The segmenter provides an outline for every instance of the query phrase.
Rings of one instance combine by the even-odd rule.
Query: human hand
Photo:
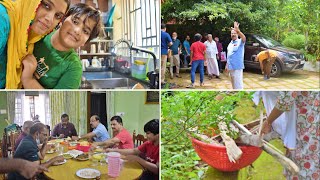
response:
[[[19,169],[18,170],[19,174],[20,174],[25,177],[25,178],[30,179],[36,175],[38,173],[40,173],[44,171],[48,171],[48,169],[43,166],[40,165],[39,162],[35,161],[34,162],[23,160],[22,159],[22,163]]]
[[[32,78],[37,66],[37,61],[34,55],[32,54],[27,54],[29,55],[25,56],[23,60],[22,59],[23,68],[22,77],[20,78]]]
[[[240,24],[239,23],[235,21],[234,23],[234,27],[230,28],[233,30],[237,32],[238,34],[240,31],[239,26]]]
[[[264,136],[262,135],[267,134],[271,131],[271,124],[266,120],[265,122],[264,120],[262,127],[260,136]]]
[[[53,161],[56,162],[60,162],[64,161],[65,158],[61,155],[59,156],[54,157]]]
[[[98,145],[96,143],[92,143],[90,149],[90,151],[92,151],[97,148]]]
[[[134,155],[128,155],[124,158],[127,160],[131,162],[133,162],[137,161],[138,156]]]
[[[45,138],[43,142],[42,147],[43,148],[47,146],[48,138]]]
[[[75,141],[75,140],[79,140],[79,137],[77,136],[72,136],[71,139]]]
[[[64,134],[60,134],[59,137],[60,138],[64,138]]]
[[[108,152],[106,153],[110,152],[114,152],[112,148],[104,148],[105,152]]]

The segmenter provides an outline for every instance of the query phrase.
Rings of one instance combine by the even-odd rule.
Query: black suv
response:
[[[244,61],[245,67],[257,69],[260,69],[260,63],[255,61],[255,58],[258,53],[264,50],[270,49],[278,52],[278,56],[276,60],[272,66],[271,76],[275,77],[280,76],[282,72],[287,72],[297,70],[303,68],[305,62],[304,55],[298,50],[286,47],[271,38],[262,35],[252,34],[245,34],[246,38],[245,51]],[[230,35],[224,35],[221,41],[223,44],[223,48],[226,53],[227,51],[227,47],[231,40]]]

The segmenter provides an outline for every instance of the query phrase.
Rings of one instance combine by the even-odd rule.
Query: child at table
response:
[[[127,161],[134,161],[139,163],[145,169],[139,179],[144,180],[155,179],[159,179],[159,120],[157,119],[153,119],[144,125],[144,131],[146,134],[148,141],[147,141],[138,147],[133,149],[106,149],[106,152],[118,152],[126,156]]]

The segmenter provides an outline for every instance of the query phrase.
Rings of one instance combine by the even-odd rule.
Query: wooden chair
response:
[[[0,158],[4,157],[2,155],[2,139],[0,139]]]
[[[16,141],[20,135],[20,132],[11,132],[10,137],[10,145],[8,149],[11,151],[12,158],[15,152],[16,148],[15,146],[16,142]]]
[[[21,132],[21,128],[16,124],[12,124],[8,126],[4,129],[4,134],[2,140],[2,151],[3,157],[12,157],[14,153],[15,149],[15,142],[16,140],[19,136]]]
[[[8,156],[8,150],[7,147],[8,149],[8,144],[7,140],[8,140],[6,133],[3,133],[2,141],[1,148],[2,153],[2,157],[7,158]]]
[[[49,125],[46,125],[47,129],[48,129],[48,133],[50,133],[47,135],[51,136],[51,129]]]
[[[134,146],[135,148],[141,145],[148,140],[143,136],[144,135],[138,134],[136,136],[136,132],[134,129],[133,136],[133,140]]]

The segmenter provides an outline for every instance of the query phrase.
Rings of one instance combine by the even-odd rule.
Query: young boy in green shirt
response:
[[[24,89],[76,89],[80,87],[82,72],[82,67],[79,56],[77,54],[74,49],[78,48],[98,36],[101,22],[100,17],[100,13],[92,7],[85,4],[79,3],[70,8],[67,13],[61,27],[57,30],[48,35],[36,44],[33,54],[26,56],[22,62],[24,66],[21,79]]]

